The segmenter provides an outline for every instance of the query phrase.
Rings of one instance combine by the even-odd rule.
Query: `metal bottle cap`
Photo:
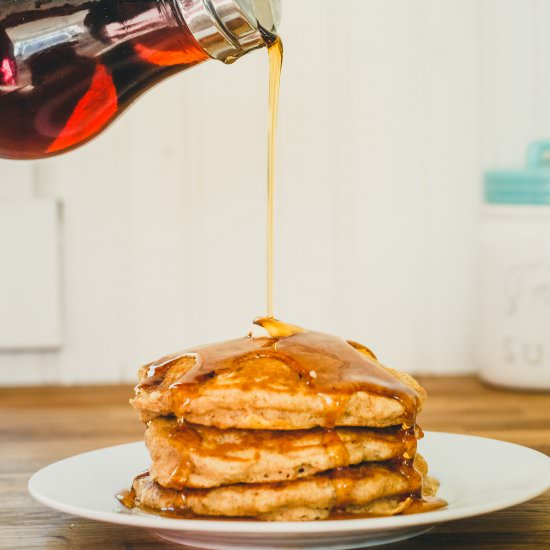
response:
[[[281,15],[281,0],[177,0],[181,14],[187,26],[199,44],[211,57],[227,63],[231,63],[249,51],[265,46],[270,36],[276,37],[277,29]]]

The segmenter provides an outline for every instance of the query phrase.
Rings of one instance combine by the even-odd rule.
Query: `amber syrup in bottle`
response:
[[[0,157],[28,159],[45,157],[69,150],[86,142],[100,132],[137,97],[153,85],[168,76],[212,58],[230,62],[249,51],[266,45],[265,30],[255,18],[247,0],[49,0],[39,2],[33,0],[0,3]],[[262,0],[268,9],[275,0]]]

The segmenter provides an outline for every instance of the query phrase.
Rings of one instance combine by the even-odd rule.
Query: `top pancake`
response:
[[[307,331],[269,319],[257,321],[271,333],[269,338],[246,338],[204,347],[165,358],[140,369],[138,385],[131,403],[145,421],[156,417],[173,415],[190,423],[221,428],[276,430],[290,430],[340,426],[386,427],[405,424],[412,425],[426,396],[425,392],[411,376],[383,367],[366,347],[331,336]]]

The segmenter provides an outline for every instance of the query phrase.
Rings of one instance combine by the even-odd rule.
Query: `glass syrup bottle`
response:
[[[250,51],[268,45],[275,40],[281,0],[17,0],[0,3],[0,157],[16,159],[36,159],[58,154],[80,146],[102,131],[134,100],[149,88],[170,75],[211,59],[230,63]]]

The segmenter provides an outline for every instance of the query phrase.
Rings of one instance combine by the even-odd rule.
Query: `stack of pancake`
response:
[[[314,520],[351,514],[382,515],[401,514],[424,497],[434,495],[438,484],[427,476],[427,463],[416,452],[416,442],[421,433],[415,420],[426,394],[413,378],[382,366],[369,349],[359,344],[266,318],[255,321],[267,331],[267,336],[243,338],[175,354],[141,368],[132,404],[147,425],[145,439],[153,462],[149,471],[134,478],[132,489],[133,503],[140,508],[190,516],[250,517],[267,520]]]

